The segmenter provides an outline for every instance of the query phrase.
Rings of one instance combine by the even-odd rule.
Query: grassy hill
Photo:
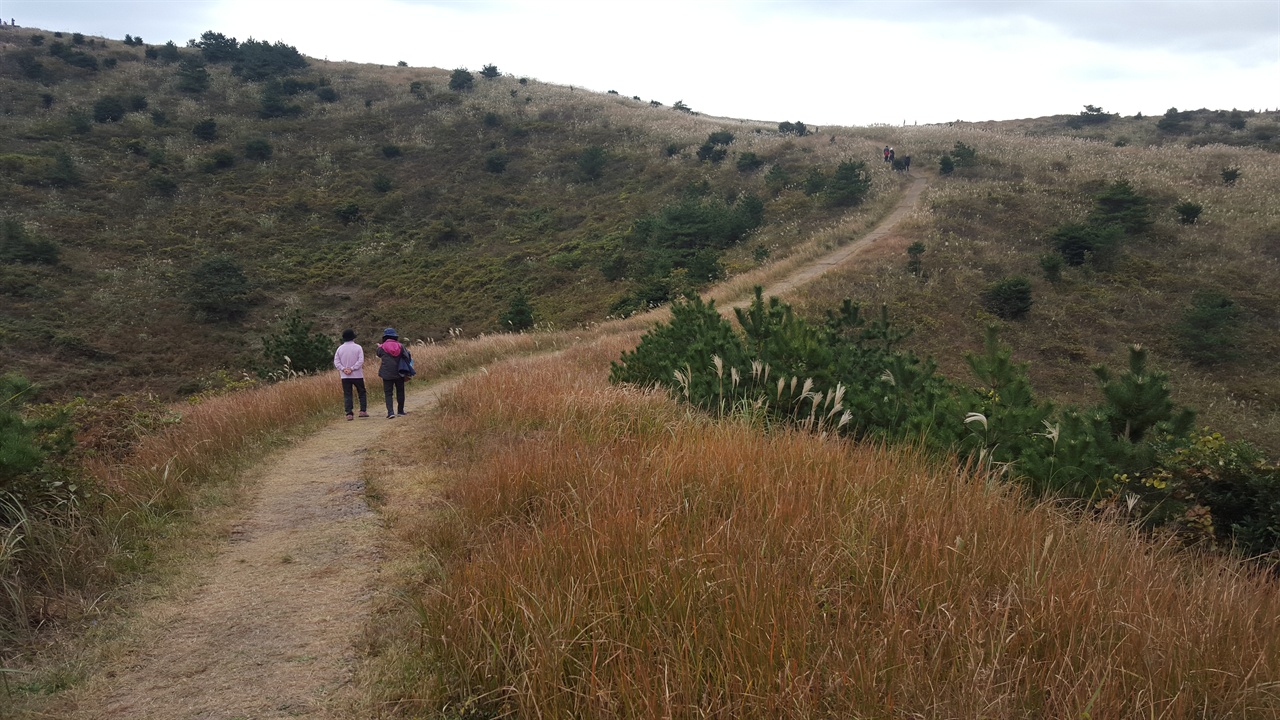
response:
[[[288,46],[254,47],[259,60],[225,60],[211,47],[126,45],[118,40],[6,27],[0,34],[0,181],[5,191],[6,242],[40,256],[0,264],[6,301],[0,315],[3,362],[56,393],[116,391],[192,392],[263,364],[259,342],[293,312],[331,338],[350,325],[366,339],[388,324],[417,340],[504,330],[502,316],[523,297],[541,326],[575,327],[634,310],[782,255],[845,212],[806,182],[814,171],[830,176],[843,161],[873,159],[877,142],[847,135],[779,133],[778,124],[709,118],[621,95],[589,93],[504,74],[470,74],[471,87],[451,89],[452,73],[436,69],[369,66],[304,59]],[[884,167],[868,167],[872,197],[886,196],[902,181]]]

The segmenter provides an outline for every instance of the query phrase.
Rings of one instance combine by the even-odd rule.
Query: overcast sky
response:
[[[1167,109],[1280,109],[1280,0],[1136,1],[1072,0],[898,0],[894,2],[831,0],[526,0],[0,0],[0,16],[24,26],[121,38],[128,32],[154,44],[172,40],[181,45],[210,29],[238,38],[286,42],[312,57],[373,63],[472,69],[492,63],[505,73],[672,104],[679,99],[696,111],[712,115],[763,120],[797,120],[816,125],[998,120],[1079,112],[1086,103],[1126,115],[1163,113]]]

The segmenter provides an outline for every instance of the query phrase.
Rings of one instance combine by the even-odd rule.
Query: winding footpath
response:
[[[82,720],[218,720],[304,717],[317,719],[366,717],[352,680],[359,661],[359,645],[378,586],[380,519],[366,505],[362,478],[366,455],[392,427],[429,421],[432,407],[451,383],[441,382],[408,395],[409,417],[388,421],[380,415],[380,393],[370,392],[372,418],[337,422],[273,456],[247,480],[253,491],[251,504],[196,585],[141,607],[137,632],[115,670],[105,670],[75,694],[70,716]],[[887,236],[917,205],[927,182],[917,177],[893,211],[869,233],[768,286],[767,294],[781,295],[859,256]]]

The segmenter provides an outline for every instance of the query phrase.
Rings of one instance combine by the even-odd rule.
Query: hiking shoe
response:
[[[396,415],[392,413],[390,413],[386,416],[388,420],[389,419],[395,419],[396,417]]]
[[[354,419],[354,415],[350,413],[349,413],[345,415],[346,420],[350,421]]]
[[[404,416],[408,414],[408,413],[404,411],[401,411],[397,412],[397,415],[402,416]]]
[[[359,417],[364,418],[370,417],[366,411],[360,411],[359,415]]]

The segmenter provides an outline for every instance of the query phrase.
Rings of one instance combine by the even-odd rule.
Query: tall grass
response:
[[[608,387],[602,367],[626,339],[614,339],[554,358],[505,364],[467,382],[441,402],[437,434],[420,449],[444,473],[448,504],[415,542],[442,578],[412,592],[418,631],[387,657],[401,663],[387,703],[472,717],[1261,717],[1280,713],[1280,597],[1275,582],[1227,559],[1191,555],[1142,540],[1122,524],[1074,520],[1049,505],[1033,505],[984,475],[930,463],[915,453],[846,444],[788,431],[762,432],[747,419],[717,425],[657,395]]]

